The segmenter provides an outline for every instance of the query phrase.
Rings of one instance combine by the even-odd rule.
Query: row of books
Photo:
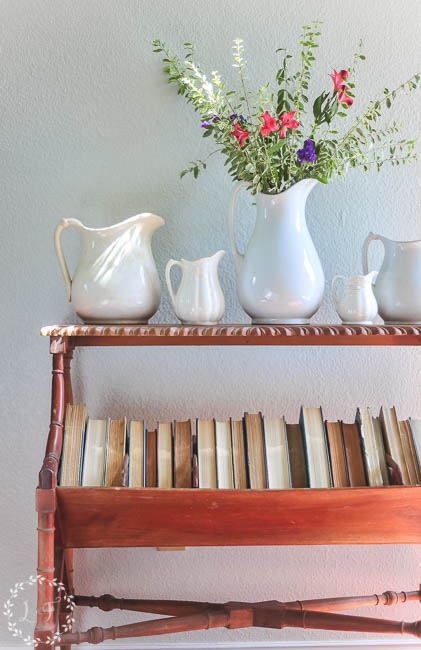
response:
[[[354,424],[324,421],[322,408],[301,408],[299,424],[286,424],[285,418],[268,418],[258,414],[245,414],[242,420],[217,421],[213,420],[179,421],[172,423],[159,423],[156,430],[147,431],[144,421],[102,420],[88,418],[86,405],[66,405],[63,446],[59,477],[61,486],[143,487],[180,488],[272,489],[377,486],[393,484],[421,485],[421,420],[398,420],[394,407],[381,409],[379,417],[373,417],[369,408],[358,408]]]

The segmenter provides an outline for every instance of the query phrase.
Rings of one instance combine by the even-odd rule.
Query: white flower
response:
[[[211,82],[207,81],[206,82],[202,84],[202,87],[205,92],[208,96],[210,99],[213,95],[213,86]]]

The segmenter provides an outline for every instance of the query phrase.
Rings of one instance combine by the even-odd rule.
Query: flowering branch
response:
[[[332,126],[335,118],[347,118],[355,100],[355,76],[358,63],[365,58],[361,51],[361,44],[349,68],[334,70],[330,75],[334,86],[324,90],[313,100],[310,125],[305,126],[312,66],[315,59],[314,50],[318,45],[320,20],[304,27],[300,39],[301,50],[299,70],[292,74],[288,73],[292,57],[282,48],[283,56],[276,75],[277,88],[276,101],[268,83],[254,92],[250,91],[244,72],[246,66],[243,41],[237,38],[233,44],[234,66],[239,72],[239,88],[230,90],[217,70],[208,77],[194,60],[196,48],[190,43],[184,43],[184,61],[173,54],[165,43],[159,40],[153,42],[155,52],[163,53],[164,71],[168,77],[168,82],[176,85],[178,90],[200,115],[203,138],[213,137],[218,147],[203,160],[192,161],[189,167],[181,172],[181,177],[191,172],[195,178],[206,168],[207,158],[219,151],[224,157],[228,172],[235,180],[250,182],[253,195],[260,192],[275,194],[283,191],[303,178],[315,178],[326,184],[333,176],[346,176],[350,167],[362,167],[365,171],[374,167],[379,170],[386,161],[395,165],[416,160],[415,140],[394,139],[401,127],[395,121],[386,127],[378,127],[384,107],[390,109],[398,94],[418,88],[421,83],[421,73],[416,74],[392,91],[385,88],[382,95],[372,101],[341,138]]]

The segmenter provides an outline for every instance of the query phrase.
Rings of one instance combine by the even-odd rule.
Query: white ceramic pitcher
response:
[[[385,252],[383,262],[379,271],[374,288],[374,292],[378,303],[379,314],[387,324],[421,324],[421,240],[416,241],[398,242],[370,232],[364,243],[363,250],[363,272],[368,273],[368,249],[371,241],[378,240],[382,242]]]
[[[376,299],[373,292],[372,284],[377,275],[376,270],[366,275],[359,275],[348,278],[340,275],[335,276],[332,282],[332,295],[336,310],[339,316],[344,324],[373,324],[373,321],[377,315],[378,308]],[[339,280],[343,282],[343,288],[340,295],[337,294],[337,288]]]
[[[178,261],[172,259],[168,261],[165,272],[167,285],[176,315],[182,323],[189,324],[214,325],[222,318],[225,308],[225,301],[218,277],[218,263],[225,254],[225,251],[221,250],[211,256],[192,261],[184,260]],[[174,293],[171,281],[171,269],[175,266],[179,266],[183,272],[178,292]]]
[[[91,228],[84,226],[78,219],[62,219],[55,231],[54,239],[55,247],[66,288],[68,298],[77,314],[87,323],[128,324],[146,323],[159,307],[161,292],[159,279],[151,249],[151,238],[154,231],[166,223],[162,218],[150,213],[143,213],[129,218],[122,222],[105,228]],[[78,263],[72,279],[61,247],[61,233],[69,227],[75,227],[81,232],[82,246]]]
[[[257,216],[254,230],[244,255],[239,252],[236,244],[234,230],[234,210],[236,198],[240,189],[251,184],[244,182],[237,184],[232,195],[229,223],[230,242],[237,273],[237,291],[239,302],[255,324],[306,324],[320,306],[323,297],[325,284],[323,269],[306,224],[305,213],[306,200],[311,190],[319,182],[314,179],[303,179],[282,193],[275,195],[261,193],[256,195]]]

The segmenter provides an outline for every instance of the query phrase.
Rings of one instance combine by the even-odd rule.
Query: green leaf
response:
[[[283,145],[283,140],[279,139],[276,143],[269,148],[268,149],[268,154],[270,155],[278,151]]]

